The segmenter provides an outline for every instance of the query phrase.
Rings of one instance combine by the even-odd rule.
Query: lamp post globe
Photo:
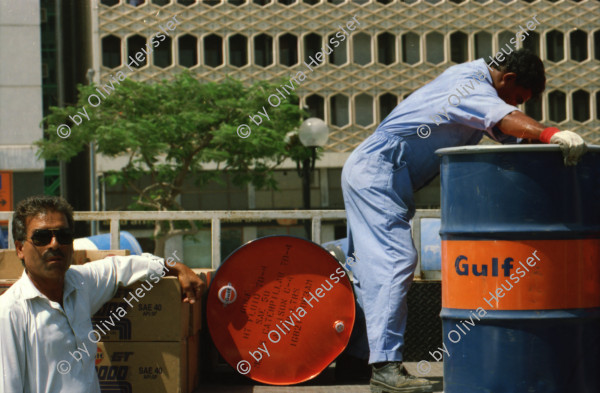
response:
[[[318,118],[309,118],[303,121],[298,130],[299,138],[302,144],[307,147],[321,147],[325,145],[327,141],[329,132],[329,128],[324,121]]]

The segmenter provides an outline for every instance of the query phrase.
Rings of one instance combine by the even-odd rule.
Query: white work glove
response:
[[[579,160],[586,150],[586,145],[583,139],[577,134],[571,131],[566,130],[564,131],[560,131],[551,136],[550,143],[559,145],[562,151],[564,158],[564,162],[566,166],[576,165]]]

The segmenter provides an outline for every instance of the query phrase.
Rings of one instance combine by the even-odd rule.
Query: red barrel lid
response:
[[[319,245],[303,239],[287,236],[268,236],[245,244],[228,257],[215,274],[208,293],[207,306],[207,321],[210,333],[217,348],[225,360],[240,373],[256,381],[276,385],[284,385],[298,383],[314,378],[336,358],[347,345],[355,318],[354,297],[351,284],[344,270],[334,257]]]

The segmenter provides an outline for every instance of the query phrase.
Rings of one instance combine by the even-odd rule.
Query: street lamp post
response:
[[[297,168],[299,176],[302,178],[303,192],[303,199],[304,209],[308,210],[311,208],[310,199],[310,182],[311,174],[315,167],[316,157],[316,147],[323,147],[326,143],[328,138],[329,130],[324,121],[318,118],[308,118],[300,125],[298,132],[298,136],[302,145],[311,149],[312,153],[311,157],[303,159],[300,167],[300,160],[297,160]],[[312,239],[311,232],[311,221],[306,219],[305,224],[306,235],[308,239]]]

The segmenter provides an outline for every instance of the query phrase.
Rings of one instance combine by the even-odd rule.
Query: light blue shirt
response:
[[[494,125],[508,114],[519,109],[504,102],[498,95],[493,85],[490,73],[484,59],[479,59],[474,61],[453,66],[449,68],[435,79],[414,92],[397,106],[377,128],[375,132],[382,132],[401,137],[409,146],[404,159],[408,165],[414,190],[418,190],[439,173],[439,160],[434,152],[439,148],[478,144],[485,132],[490,138],[503,143],[515,143],[518,139],[501,133]],[[417,128],[424,124],[431,130],[431,134],[425,138],[417,136]]]
[[[164,260],[148,253],[141,256],[117,256],[81,265],[74,265],[66,272],[63,297],[63,307],[58,303],[50,300],[35,287],[25,272],[19,280],[0,297],[0,393],[100,393],[99,383],[95,369],[95,358],[97,346],[87,335],[92,331],[91,316],[114,296],[119,286],[127,286],[140,280],[164,276]],[[69,354],[85,346],[90,355],[84,354],[79,362]],[[56,370],[60,361],[69,361],[70,371],[63,374]]]

